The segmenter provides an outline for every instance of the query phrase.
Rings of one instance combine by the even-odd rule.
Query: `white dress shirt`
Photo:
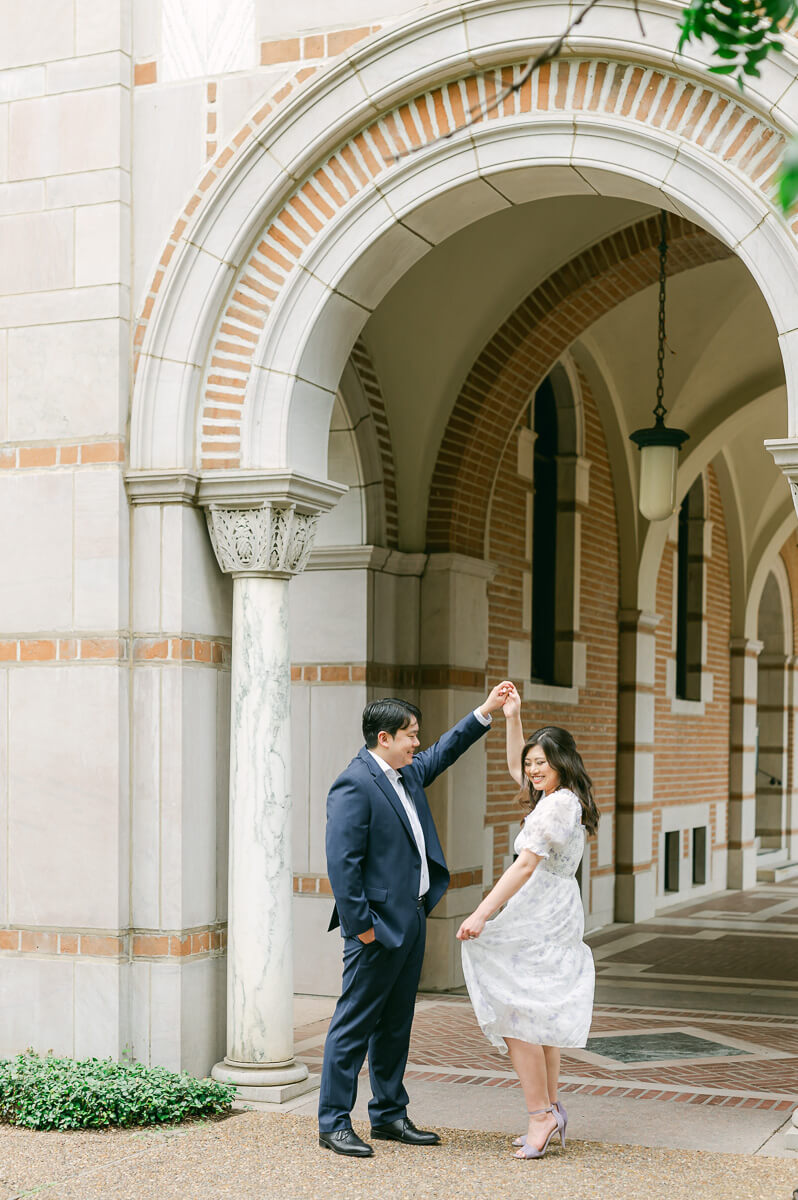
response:
[[[421,859],[419,886],[417,895],[421,899],[429,889],[429,871],[424,834],[418,816],[415,804],[406,789],[400,774],[372,749],[368,751],[381,768],[392,785],[407,815]],[[485,717],[477,707],[473,714],[483,725],[488,726],[492,723],[491,716]]]

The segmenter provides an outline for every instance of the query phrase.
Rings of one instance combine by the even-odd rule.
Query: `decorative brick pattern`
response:
[[[105,661],[124,662],[129,660],[131,639],[129,635],[121,636],[103,634],[77,637],[56,636],[31,638],[15,638],[0,640],[0,664],[87,662]],[[230,669],[231,645],[229,640],[208,639],[177,635],[142,637],[133,635],[133,660],[139,662],[189,662]]]
[[[209,81],[206,85],[206,129],[205,133],[206,139],[205,154],[206,160],[213,158],[217,151],[218,144],[217,140],[218,134],[218,83]]]
[[[431,551],[452,551],[482,557],[485,515],[489,510],[495,465],[528,400],[560,356],[577,337],[604,314],[658,279],[659,220],[653,216],[607,238],[565,264],[522,302],[489,341],[469,373],[454,406],[440,448],[431,486],[427,526],[427,548]],[[731,251],[691,222],[669,214],[669,274],[673,275],[697,266],[730,257]]]
[[[137,662],[190,662],[229,668],[231,660],[231,644],[229,640],[206,639],[187,636],[169,636],[146,637],[135,636],[133,643],[133,659]]]
[[[380,29],[381,25],[371,25],[352,28],[316,32],[286,39],[267,40],[260,44],[260,64],[266,66],[293,63],[303,60],[318,60],[336,56]]]
[[[125,960],[163,958],[207,957],[224,953],[227,943],[227,928],[225,922],[183,931],[144,932],[131,929],[112,933],[71,931],[52,929],[0,928],[0,951],[12,954],[28,954],[120,959]]]
[[[296,683],[331,684],[351,683],[364,684],[369,687],[416,690],[423,688],[482,690],[485,686],[485,672],[445,666],[416,666],[370,662],[355,664],[291,664],[291,680]]]
[[[357,374],[369,404],[374,422],[382,461],[386,533],[386,546],[394,548],[398,547],[398,507],[392,442],[380,384],[370,356],[363,340],[359,338],[352,349],[350,360]]]
[[[332,897],[332,889],[327,875],[294,875],[293,880],[293,890],[295,894],[310,895],[319,895],[330,898]],[[449,890],[455,890],[482,884],[483,874],[482,867],[460,870],[450,877]]]
[[[221,322],[205,384],[201,465],[207,469],[237,466],[240,455],[240,433],[210,433],[215,423],[240,428],[243,399],[259,338],[278,294],[312,242],[342,207],[391,169],[399,156],[457,128],[479,95],[491,95],[505,83],[519,77],[524,65],[514,64],[454,81],[398,106],[353,136],[304,180],[266,230],[254,252],[240,272]],[[655,70],[607,61],[562,60],[542,68],[537,77],[483,119],[488,122],[548,111],[620,113],[631,123],[663,129],[669,134],[700,147],[770,195],[775,164],[785,139],[738,103],[710,89]],[[215,162],[176,226],[141,316],[147,321],[171,255],[191,216],[234,154],[254,136],[276,105],[299,83],[301,72],[266,103]],[[144,326],[140,325],[134,342],[138,348],[143,342]]]
[[[125,662],[128,658],[129,638],[115,635],[104,635],[84,637],[54,637],[13,638],[0,641],[0,664],[6,665],[27,663],[104,661]]]
[[[126,447],[124,441],[106,440],[96,442],[19,445],[4,445],[0,451],[0,470],[23,470],[53,467],[92,465],[102,465],[114,463],[124,463],[126,459]]]

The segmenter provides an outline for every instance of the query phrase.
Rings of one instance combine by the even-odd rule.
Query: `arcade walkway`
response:
[[[798,1101],[798,879],[741,892],[730,892],[672,910],[667,916],[638,925],[621,925],[602,930],[590,938],[597,966],[597,1002],[589,1047],[562,1054],[562,1097],[570,1113],[569,1136],[592,1141],[774,1155],[784,1154],[784,1130]],[[407,1079],[415,1120],[444,1126],[511,1132],[523,1124],[523,1100],[508,1061],[483,1039],[465,995],[419,996]],[[330,1000],[297,997],[297,1053],[314,1071],[319,1069]],[[357,1112],[364,1116],[369,1084],[365,1078]],[[312,1111],[311,1101],[296,1111]]]

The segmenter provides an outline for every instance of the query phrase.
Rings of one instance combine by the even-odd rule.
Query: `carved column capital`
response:
[[[304,569],[310,556],[320,514],[330,509],[347,489],[341,485],[284,472],[215,472],[202,478],[199,488],[199,502],[205,509],[211,541],[221,570],[234,575],[266,575],[277,578],[290,578]]]
[[[206,505],[206,515],[210,537],[220,567],[225,573],[242,574],[265,574],[282,577],[289,577],[302,571],[307,563],[314,540],[319,513],[299,513],[294,506],[273,504],[267,501],[256,507],[235,508],[214,504]]]

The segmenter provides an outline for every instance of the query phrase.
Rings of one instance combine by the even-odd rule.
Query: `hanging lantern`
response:
[[[676,484],[679,450],[689,436],[685,431],[664,426],[666,411],[664,404],[665,304],[667,252],[667,212],[661,209],[661,238],[659,248],[659,297],[656,406],[653,411],[655,422],[653,427],[636,430],[629,438],[637,444],[641,452],[639,497],[638,506],[642,515],[649,521],[667,520],[674,513],[676,498]]]

